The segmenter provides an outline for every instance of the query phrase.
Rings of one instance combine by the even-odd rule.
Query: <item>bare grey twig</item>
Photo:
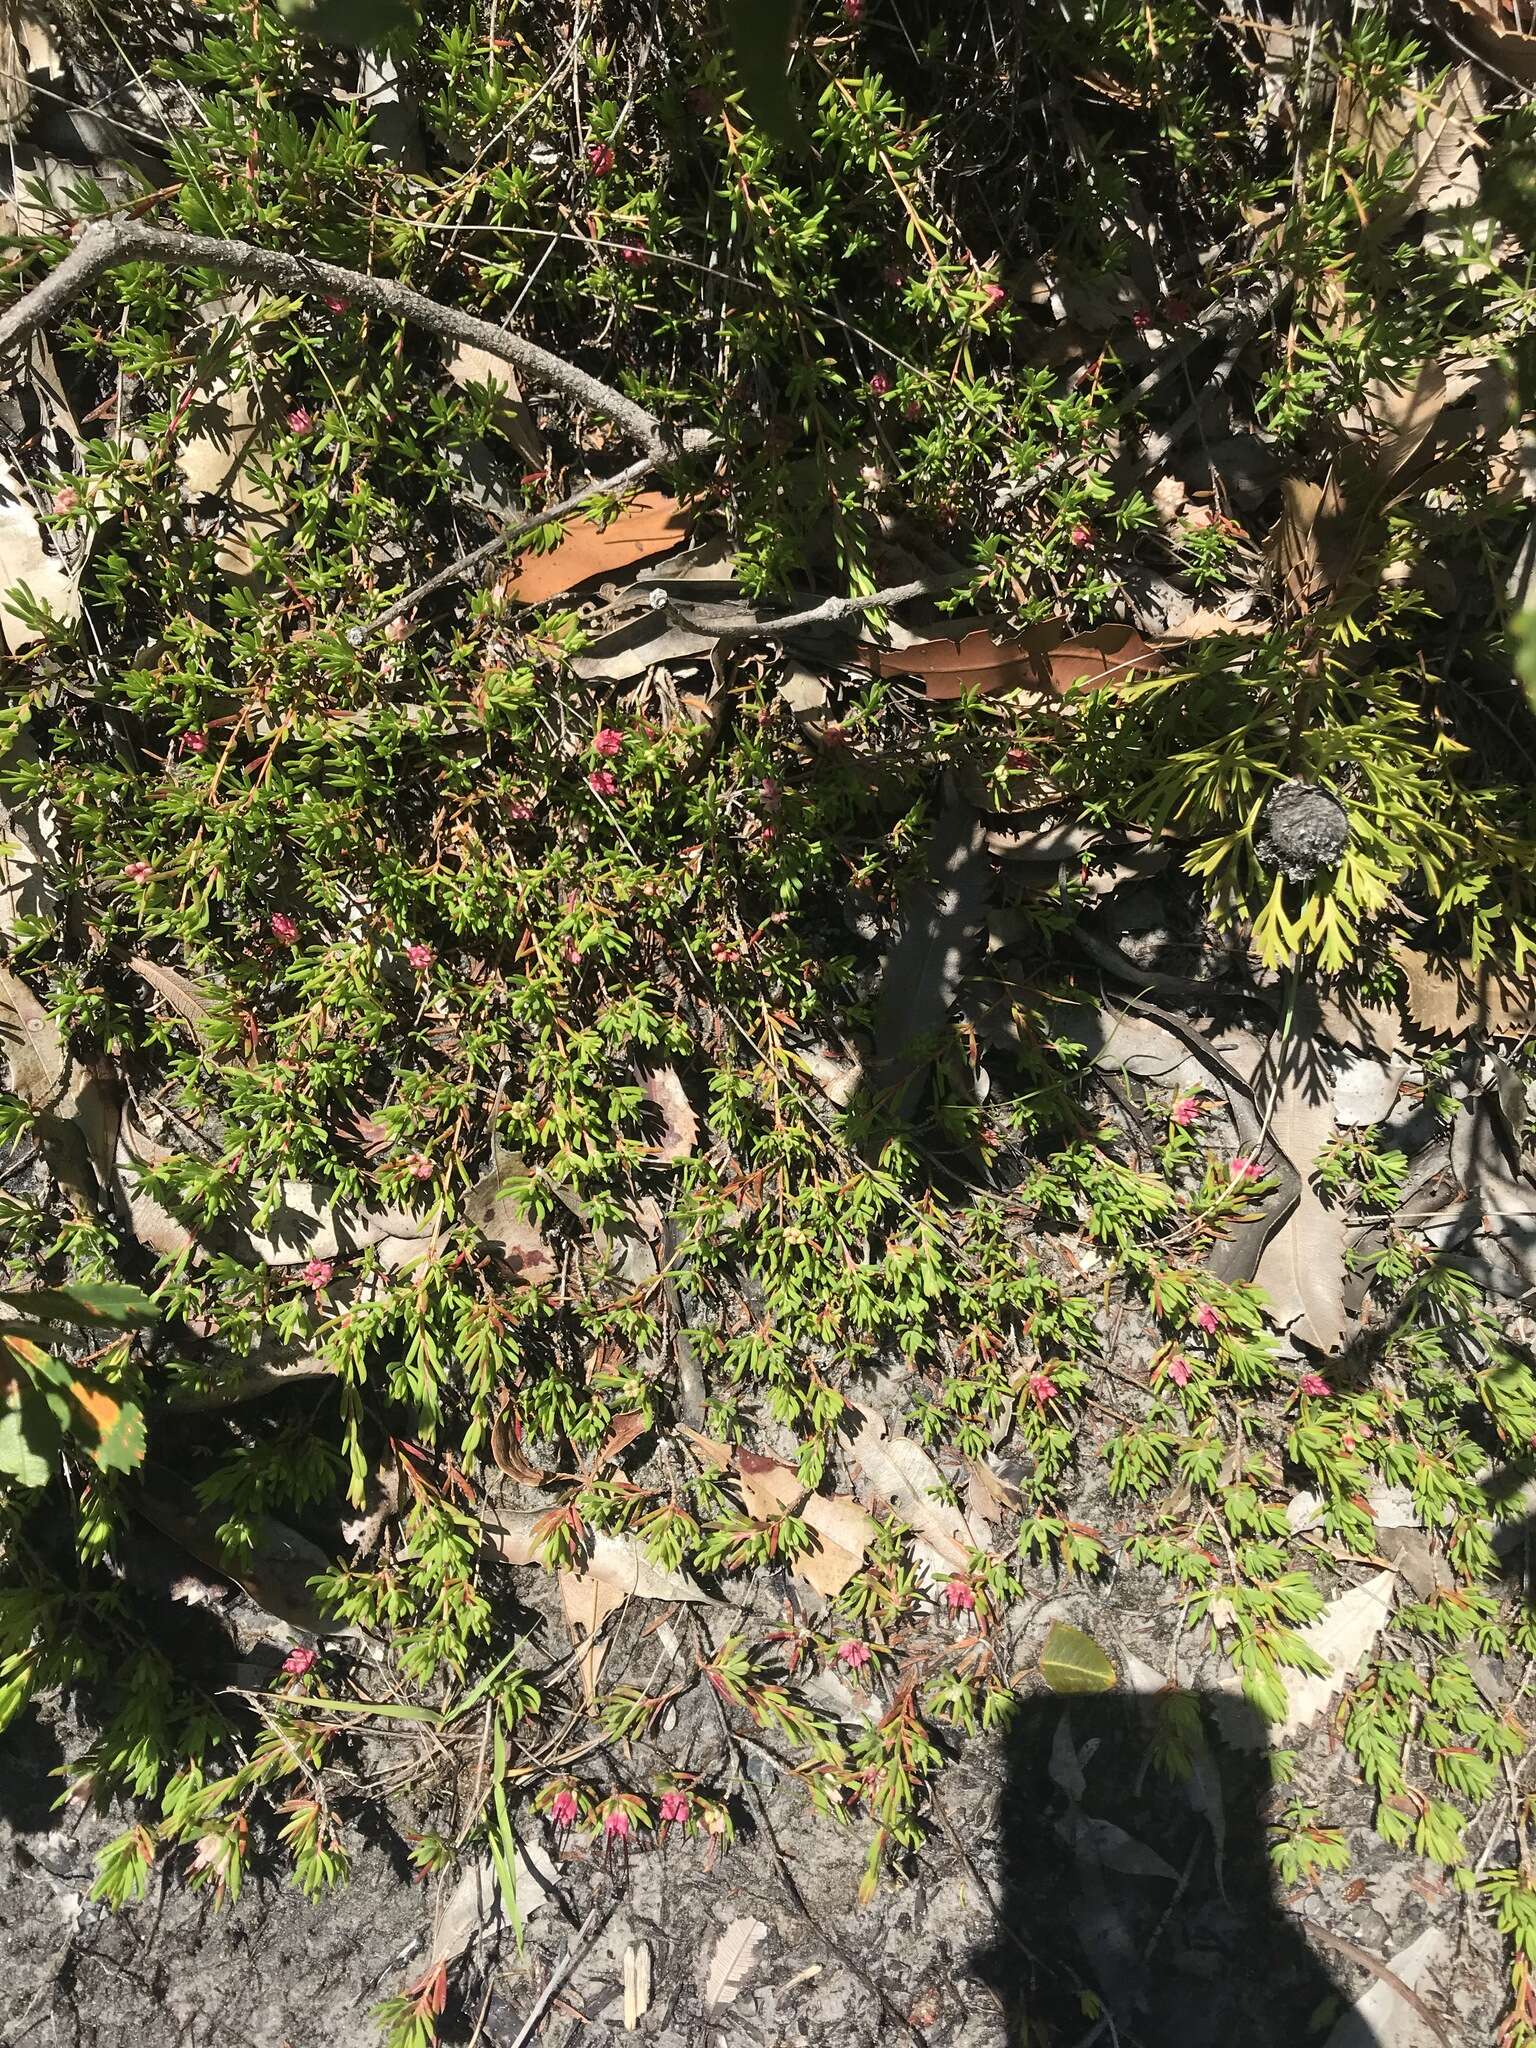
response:
[[[796,630],[827,623],[837,623],[923,596],[944,593],[962,579],[957,576],[937,573],[861,596],[833,596],[799,612],[763,619],[743,618],[734,607],[714,607],[692,611],[672,601],[666,606],[670,616],[691,630],[714,635],[721,644],[757,639],[776,639]]]
[[[333,294],[384,315],[404,320],[448,340],[478,347],[581,404],[603,413],[656,462],[680,450],[689,438],[674,433],[645,408],[583,369],[492,323],[429,298],[403,283],[301,255],[293,255],[240,241],[156,228],[136,221],[97,221],[86,227],[68,256],[43,280],[0,315],[0,351],[29,339],[109,271],[134,262],[159,262],[178,269],[203,269],[291,294]]]

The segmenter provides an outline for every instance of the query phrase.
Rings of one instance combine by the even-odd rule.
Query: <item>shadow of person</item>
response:
[[[1010,2041],[1076,2048],[1300,2048],[1323,2041],[1349,2000],[1278,1899],[1266,1832],[1267,1748],[1262,1720],[1245,1702],[1221,1699],[1219,1736],[1212,1702],[1197,1695],[1169,1694],[1153,1700],[1123,1695],[1026,1700],[1008,1734],[1006,1778],[998,1810],[1003,1892],[992,1941],[972,1965],[1006,2007]]]

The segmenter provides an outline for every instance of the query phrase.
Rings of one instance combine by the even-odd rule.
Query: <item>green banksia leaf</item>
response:
[[[60,1287],[14,1292],[0,1291],[0,1299],[23,1313],[44,1320],[74,1324],[103,1324],[118,1328],[144,1327],[158,1320],[158,1310],[151,1298],[135,1287],[119,1283],[78,1283]]]
[[[1089,1694],[1112,1690],[1118,1684],[1115,1668],[1106,1654],[1092,1638],[1068,1624],[1057,1622],[1052,1626],[1040,1659],[1041,1676],[1052,1691],[1067,1694]]]
[[[95,1433],[95,1441],[86,1443],[89,1454],[100,1469],[128,1473],[143,1461],[146,1442],[142,1414],[135,1403],[120,1401],[95,1378],[77,1378],[71,1382],[71,1392]]]

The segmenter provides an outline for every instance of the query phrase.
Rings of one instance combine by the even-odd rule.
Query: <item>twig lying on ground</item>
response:
[[[592,374],[493,323],[426,297],[403,283],[301,255],[293,255],[233,239],[215,238],[122,220],[93,223],[84,230],[72,250],[51,273],[0,316],[0,350],[28,340],[110,270],[142,260],[181,269],[209,269],[227,277],[309,297],[328,292],[389,317],[402,319],[452,341],[477,347],[606,416],[656,461],[678,452],[693,438],[676,434],[644,408]]]
[[[827,623],[836,623],[923,596],[944,593],[960,579],[952,575],[937,573],[862,596],[834,596],[802,611],[768,619],[742,619],[733,607],[712,607],[698,612],[669,601],[666,608],[672,620],[694,631],[713,634],[721,643],[779,638],[792,631]],[[715,616],[728,611],[728,618]]]
[[[1312,1937],[1358,1964],[1386,1984],[1404,2001],[1447,2048],[1453,2048],[1452,2040],[1441,2021],[1419,1995],[1390,1967],[1353,1942],[1328,1930],[1306,1915],[1297,1913],[1296,1917]]]

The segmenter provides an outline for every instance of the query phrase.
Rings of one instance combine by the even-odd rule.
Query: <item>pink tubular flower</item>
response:
[[[955,1613],[974,1610],[976,1603],[974,1591],[966,1580],[957,1577],[951,1579],[943,1588],[943,1597],[951,1612]]]
[[[285,1659],[281,1668],[285,1674],[297,1677],[305,1676],[314,1666],[317,1661],[317,1652],[312,1648],[300,1646],[293,1649]]]
[[[632,1832],[632,1822],[630,1814],[624,1808],[616,1808],[605,1814],[603,1822],[603,1831],[606,1839],[628,1840]]]
[[[433,948],[426,943],[414,943],[406,948],[405,957],[409,965],[418,972],[425,972],[434,964],[435,956]]]
[[[286,416],[286,424],[293,433],[300,435],[308,434],[314,426],[314,417],[308,409],[302,406],[295,406],[289,410]]]
[[[71,486],[63,486],[56,492],[52,501],[52,509],[55,514],[64,515],[72,513],[79,509],[83,501],[78,490]]]
[[[868,387],[871,393],[878,396],[888,394],[892,387],[891,379],[884,372],[875,372],[868,381]]]
[[[1209,1303],[1199,1303],[1193,1311],[1193,1321],[1205,1333],[1214,1333],[1220,1326],[1221,1319],[1218,1312]]]
[[[640,244],[630,243],[622,246],[619,251],[620,259],[628,266],[637,268],[646,267],[650,260],[649,251]]]
[[[606,798],[612,797],[617,792],[618,786],[617,778],[611,770],[601,769],[589,773],[586,778],[589,789],[596,795]]]
[[[606,176],[613,170],[616,162],[615,153],[608,144],[600,141],[594,141],[588,145],[585,153],[587,163],[594,175]]]
[[[579,1810],[575,1794],[570,1789],[563,1789],[554,1795],[547,1809],[549,1818],[555,1826],[566,1828],[573,1826],[577,1821]]]
[[[1258,1162],[1243,1156],[1235,1156],[1230,1163],[1230,1173],[1233,1180],[1239,1182],[1255,1179],[1261,1177],[1261,1168]]]
[[[1302,1376],[1298,1384],[1300,1394],[1327,1398],[1332,1391],[1328,1384],[1319,1374],[1309,1373]]]
[[[206,734],[200,731],[183,734],[181,742],[182,751],[201,756],[206,750],[208,743]]]
[[[1203,1113],[1202,1097],[1196,1095],[1178,1098],[1171,1107],[1169,1114],[1171,1122],[1186,1128],[1196,1122]]]
[[[151,879],[152,871],[150,864],[142,860],[137,860],[126,863],[122,870],[123,877],[132,882],[140,884],[146,883]]]
[[[1030,1394],[1037,1403],[1043,1404],[1055,1398],[1059,1391],[1057,1384],[1046,1373],[1036,1373],[1029,1376],[1028,1385]]]
[[[686,1823],[689,1817],[690,1808],[688,1798],[682,1792],[674,1790],[664,1794],[660,1801],[659,1816],[662,1823]]]
[[[268,927],[272,937],[281,944],[288,946],[294,945],[299,939],[300,929],[296,921],[286,913],[278,912],[271,915],[268,921]]]
[[[625,743],[625,737],[623,733],[613,728],[603,727],[596,733],[593,743],[594,751],[605,758],[610,759],[616,758],[622,750]]]
[[[871,1662],[872,1652],[867,1643],[850,1640],[842,1643],[837,1650],[837,1660],[850,1670],[861,1670]]]
[[[330,1261],[319,1258],[312,1258],[304,1267],[300,1276],[304,1284],[317,1291],[328,1286],[334,1275],[334,1266]]]
[[[1189,1365],[1182,1356],[1176,1356],[1168,1362],[1167,1369],[1168,1376],[1180,1388],[1187,1386],[1191,1377]]]
[[[999,283],[992,281],[985,284],[983,288],[987,309],[993,310],[1004,302],[1008,296],[1004,287]]]

